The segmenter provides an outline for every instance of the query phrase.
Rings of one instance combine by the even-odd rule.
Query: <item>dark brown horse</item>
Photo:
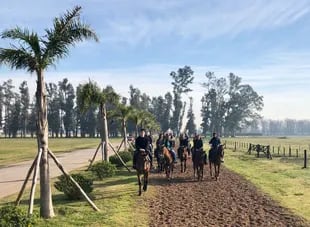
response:
[[[165,163],[164,161],[164,167],[167,179],[170,180],[172,179],[172,176],[174,167],[173,158],[171,154],[168,149],[164,146],[162,146],[162,152],[164,159]]]
[[[178,149],[178,156],[180,160],[181,164],[181,173],[185,172],[186,170],[186,164],[188,157],[188,151],[187,147],[181,146]]]
[[[143,194],[142,193],[141,187],[142,185],[142,176],[143,178],[143,191],[145,191],[147,190],[148,180],[149,173],[151,165],[147,152],[143,149],[142,148],[139,152],[138,156],[137,154],[136,168],[138,180],[139,188],[139,195]]]
[[[197,177],[198,181],[202,181],[203,177],[204,164],[205,158],[205,151],[204,153],[203,149],[199,149],[195,150],[193,148],[192,155],[193,164],[194,172],[194,178],[196,177],[196,173],[197,173]]]
[[[209,162],[210,172],[211,178],[213,178],[212,169],[212,163],[214,167],[214,174],[215,180],[218,180],[219,176],[221,163],[224,156],[224,147],[223,145],[219,145],[218,147],[210,149],[209,154]]]

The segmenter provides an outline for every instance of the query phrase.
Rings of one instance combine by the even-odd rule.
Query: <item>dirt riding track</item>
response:
[[[168,183],[163,174],[151,174],[150,184],[156,188],[157,194],[156,199],[154,198],[149,202],[150,214],[150,226],[248,226],[310,226],[310,223],[301,218],[294,215],[288,210],[282,207],[267,196],[260,192],[251,184],[240,176],[225,169],[222,169],[219,181],[212,180],[206,167],[203,182],[198,182],[193,179],[192,165],[188,168],[187,173],[180,173],[180,164],[178,163],[174,172],[174,178],[171,183]],[[191,164],[191,160],[187,163]]]

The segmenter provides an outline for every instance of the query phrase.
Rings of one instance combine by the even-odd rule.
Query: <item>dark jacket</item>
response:
[[[219,147],[217,146],[221,144],[221,143],[220,139],[217,137],[212,137],[212,138],[209,142],[210,145],[211,143],[212,147],[213,148]]]
[[[137,151],[139,151],[139,149],[143,149],[148,150],[149,148],[149,140],[145,137],[143,137],[139,136],[135,141],[135,146]]]

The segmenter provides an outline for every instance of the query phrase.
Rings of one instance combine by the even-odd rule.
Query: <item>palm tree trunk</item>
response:
[[[128,143],[127,139],[126,124],[126,120],[124,119],[122,119],[123,134],[124,148],[125,151],[127,151],[127,143]]]
[[[40,215],[44,218],[50,218],[54,216],[54,212],[53,207],[51,194],[50,179],[49,173],[48,150],[48,130],[47,111],[47,107],[45,87],[43,72],[40,71],[36,73],[38,77],[37,84],[37,91],[36,95],[37,97],[38,113],[37,111],[38,117],[37,128],[38,150],[42,149],[42,156],[40,162]]]
[[[104,143],[104,160],[107,161],[109,160],[109,155],[108,146],[109,142],[108,137],[108,128],[107,119],[106,106],[103,102],[100,106],[100,108],[102,119],[103,126],[102,129],[101,138]]]

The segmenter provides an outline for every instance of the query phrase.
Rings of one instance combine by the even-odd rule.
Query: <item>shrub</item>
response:
[[[64,193],[67,198],[73,200],[77,200],[82,198],[83,197],[78,188],[74,185],[72,181],[64,175],[62,175],[58,177],[59,181],[55,182],[54,185],[56,189]],[[92,184],[93,186],[93,180],[81,174],[71,174],[72,178],[78,183],[85,193],[91,193],[93,189]]]
[[[115,174],[116,168],[116,166],[110,162],[102,161],[103,162],[99,162],[93,165],[90,170],[94,173],[95,173],[98,178],[101,179],[102,179],[106,177],[111,177]]]
[[[31,226],[35,224],[35,220],[34,216],[28,216],[26,212],[19,207],[8,205],[5,206],[0,208],[0,227],[6,227],[25,226]]]
[[[125,163],[132,160],[132,154],[130,152],[122,151],[124,152],[119,152],[120,157],[122,158]],[[111,155],[109,159],[111,163],[116,165],[118,167],[122,166],[122,162],[120,160],[117,155]]]

